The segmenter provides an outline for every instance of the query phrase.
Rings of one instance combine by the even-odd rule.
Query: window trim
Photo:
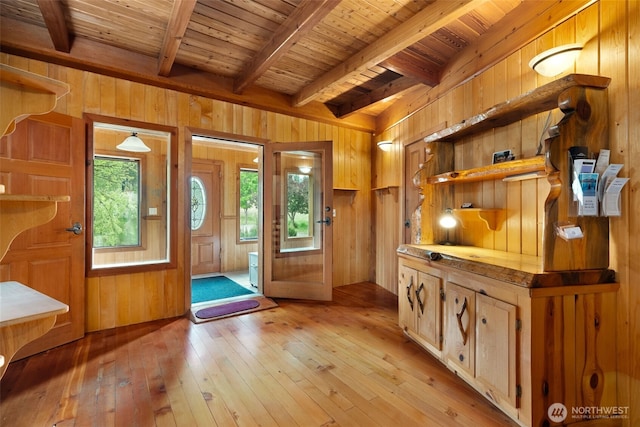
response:
[[[176,222],[178,210],[178,133],[176,127],[162,125],[93,114],[86,113],[83,115],[86,125],[86,186],[86,198],[85,202],[86,216],[85,239],[85,255],[86,277],[94,277],[173,269],[177,268],[177,227]],[[121,126],[169,133],[169,146],[167,156],[169,163],[170,175],[167,182],[168,200],[168,210],[171,220],[167,224],[169,231],[167,235],[167,248],[168,260],[131,265],[93,268],[93,187],[94,125],[96,123],[106,123]],[[108,251],[118,250],[120,251],[135,250],[139,248],[109,248],[103,250]],[[145,233],[146,224],[143,220],[141,233]],[[141,186],[144,190],[145,180],[143,173]],[[144,219],[144,209],[140,216]],[[142,236],[143,249],[145,236]],[[136,154],[128,153],[128,157]],[[144,201],[140,204],[144,208]]]

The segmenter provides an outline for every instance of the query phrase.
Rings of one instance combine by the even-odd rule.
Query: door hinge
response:
[[[444,288],[440,288],[439,293],[440,291],[440,297],[442,301],[445,301],[446,299],[445,293],[443,289]]]
[[[515,323],[515,327],[517,331],[520,331],[522,328],[522,323],[521,319],[516,319]]]
[[[516,396],[517,398],[521,398],[522,396],[522,388],[520,384],[516,385]]]

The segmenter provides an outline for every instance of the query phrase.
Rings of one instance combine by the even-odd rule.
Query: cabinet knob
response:
[[[464,355],[462,354],[460,354],[459,357],[460,362],[463,362],[464,360]]]

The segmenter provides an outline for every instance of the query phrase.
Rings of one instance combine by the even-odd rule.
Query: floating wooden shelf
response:
[[[6,65],[0,63],[0,88],[1,98],[11,102],[3,102],[0,111],[0,137],[13,132],[16,122],[22,118],[34,114],[42,114],[52,111],[55,107],[58,99],[69,92],[70,88],[68,84]]]
[[[545,168],[545,160],[543,156],[537,156],[532,158],[503,162],[486,166],[458,171],[453,171],[428,177],[427,184],[447,184],[467,182],[473,182],[502,179],[514,176],[538,172],[544,172]]]
[[[486,225],[488,229],[494,231],[501,227],[502,211],[504,210],[498,209],[467,208],[463,209],[453,209],[452,211],[453,215],[461,221],[464,227],[464,222],[475,221],[481,221]]]
[[[388,186],[378,187],[372,188],[372,191],[388,191],[391,189],[395,188],[399,188],[399,186],[397,185],[390,185],[392,186]]]
[[[558,96],[566,89],[577,86],[590,87],[603,89],[608,87],[611,79],[607,77],[578,74],[571,74],[504,102],[498,104],[479,114],[445,129],[431,134],[424,138],[424,142],[432,142],[442,140],[452,141],[470,135],[506,125],[538,113],[558,108]]]
[[[46,223],[53,219],[56,215],[58,202],[66,202],[70,200],[70,196],[37,196],[0,194],[0,210],[1,214],[0,239],[0,260],[4,257],[11,243],[17,235],[26,230]]]
[[[338,187],[334,187],[333,190],[336,191],[358,191],[358,189],[356,188],[348,188]]]

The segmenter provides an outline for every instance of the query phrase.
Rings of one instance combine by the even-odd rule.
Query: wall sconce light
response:
[[[305,174],[309,174],[311,172],[312,168],[309,166],[301,166],[298,168],[301,173]]]
[[[439,243],[442,245],[455,245],[449,239],[449,230],[457,226],[457,220],[452,213],[452,209],[447,208],[444,213],[439,219],[440,226],[446,229],[446,241]]]
[[[392,141],[390,140],[382,140],[377,143],[378,148],[386,152],[390,151],[392,147]]]
[[[551,77],[555,76],[565,71],[572,65],[579,55],[583,47],[579,44],[567,44],[547,50],[536,56],[529,62],[529,66],[538,73],[544,76]]]
[[[125,140],[116,147],[118,150],[132,152],[149,152],[152,150],[147,146],[146,146],[142,140],[138,137],[136,132],[132,132],[132,135],[128,136]]]

